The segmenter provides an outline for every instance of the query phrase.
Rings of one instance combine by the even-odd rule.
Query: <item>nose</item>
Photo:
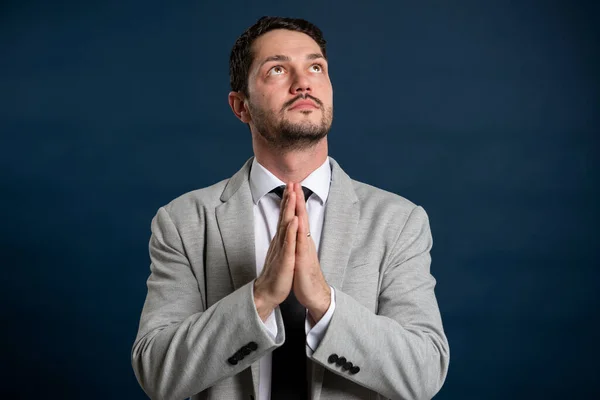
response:
[[[304,74],[300,73],[296,75],[296,78],[293,83],[291,87],[291,93],[295,95],[297,94],[306,93],[310,93],[311,91],[311,86],[309,78]]]

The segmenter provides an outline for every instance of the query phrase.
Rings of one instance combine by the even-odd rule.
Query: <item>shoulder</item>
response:
[[[176,222],[181,222],[189,224],[193,223],[204,218],[209,210],[213,210],[223,203],[233,193],[235,193],[248,178],[252,157],[246,161],[246,163],[232,177],[220,181],[210,186],[194,190],[181,195],[159,209],[159,214],[162,209]]]
[[[400,195],[385,190],[356,180],[352,180],[353,188],[360,203],[362,209],[377,209],[386,212],[397,212],[410,214],[417,206],[414,202]]]
[[[183,194],[172,200],[161,208],[165,210],[173,221],[178,221],[193,220],[204,214],[206,210],[213,209],[222,204],[220,198],[229,180],[225,179],[210,186],[194,190]]]
[[[353,197],[357,201],[360,212],[360,218],[368,224],[372,225],[377,224],[380,226],[393,226],[396,230],[399,226],[402,229],[409,220],[416,220],[422,223],[428,224],[428,217],[423,207],[400,195],[351,178],[343,170],[335,160],[330,157],[332,167],[333,177],[341,182],[341,186],[345,188],[344,192],[349,196]]]
[[[399,245],[398,249],[402,250],[412,243],[420,243],[419,248],[429,248],[432,242],[429,216],[423,207],[400,195],[360,182],[352,180],[352,183],[360,205],[360,213],[367,230],[374,235],[379,231],[382,237],[387,238],[392,242]]]
[[[406,230],[422,229],[429,230],[429,216],[423,207],[402,196],[373,186],[359,181],[352,180],[354,190],[358,199],[360,209],[361,219],[365,219],[370,224],[387,227],[393,231],[395,236]]]

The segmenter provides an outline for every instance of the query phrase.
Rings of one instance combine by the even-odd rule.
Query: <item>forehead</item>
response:
[[[292,58],[296,56],[302,56],[306,54],[317,53],[322,53],[319,45],[308,35],[300,32],[281,29],[277,29],[266,33],[257,38],[252,45],[253,61],[255,63],[274,55],[285,55]]]

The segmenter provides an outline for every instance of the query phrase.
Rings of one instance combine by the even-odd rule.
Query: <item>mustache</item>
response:
[[[285,109],[289,107],[294,103],[299,100],[303,100],[310,99],[314,101],[322,110],[323,106],[323,103],[317,98],[308,94],[303,94],[305,95],[299,95],[292,99],[288,101],[283,105],[282,109]]]

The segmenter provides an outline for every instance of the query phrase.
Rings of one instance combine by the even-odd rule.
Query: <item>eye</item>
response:
[[[322,64],[320,64],[316,63],[318,64],[314,64],[309,68],[311,68],[313,72],[323,72],[323,68]]]
[[[269,75],[280,75],[284,73],[284,70],[282,66],[273,66],[268,72]]]

